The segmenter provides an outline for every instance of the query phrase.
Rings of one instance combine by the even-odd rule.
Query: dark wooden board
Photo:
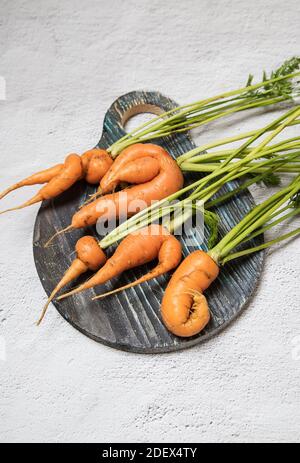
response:
[[[236,261],[225,266],[218,279],[207,292],[208,299],[212,314],[212,320],[202,333],[191,338],[185,339],[174,336],[167,331],[162,323],[160,315],[160,304],[168,276],[157,279],[100,301],[92,301],[91,297],[100,291],[99,287],[59,302],[54,301],[54,305],[62,316],[72,325],[87,336],[110,347],[136,353],[159,353],[175,351],[193,346],[213,336],[230,323],[242,310],[253,293],[262,270],[264,254],[259,253]],[[45,249],[43,245],[54,232],[70,224],[72,216],[79,206],[94,189],[81,182],[54,201],[43,203],[36,219],[33,243],[34,257],[37,271],[45,291],[49,295],[74,258],[75,241],[88,232],[96,236],[95,230],[76,231],[59,237],[53,246]],[[106,148],[123,135],[125,121],[134,114],[142,112],[150,112],[165,111],[177,106],[175,102],[157,92],[134,91],[118,98],[109,109],[105,117],[102,137],[97,146]],[[253,205],[253,199],[248,191],[217,209],[221,219],[220,235],[222,236],[238,222]],[[156,141],[175,157],[195,147],[188,134],[178,134]],[[127,283],[139,277],[156,264],[152,263],[126,273],[100,289],[103,292]],[[182,241],[185,255],[199,248],[206,249],[205,244],[201,245],[201,234],[197,230],[188,249],[183,234]],[[235,185],[235,183],[223,188],[223,192]],[[256,244],[261,243],[262,238],[252,240]],[[193,177],[188,175],[186,181],[191,182]]]

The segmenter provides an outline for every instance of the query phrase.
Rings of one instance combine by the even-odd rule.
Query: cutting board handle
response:
[[[106,148],[115,141],[125,135],[126,133],[125,127],[128,120],[135,115],[145,113],[151,113],[157,115],[170,110],[178,106],[174,101],[163,95],[159,92],[153,91],[132,91],[116,99],[107,112],[104,119],[103,130],[102,136],[97,146],[101,148]]]

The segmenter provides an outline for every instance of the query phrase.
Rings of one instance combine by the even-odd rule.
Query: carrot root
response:
[[[103,298],[134,287],[145,282],[149,281],[162,275],[173,269],[179,265],[181,258],[181,247],[179,252],[174,254],[175,258],[173,262],[169,265],[159,265],[147,274],[141,277],[135,281],[111,291],[98,295],[92,298],[92,300],[102,299]]]
[[[58,293],[60,288],[55,288],[49,297],[46,303],[43,308],[42,312],[39,319],[36,323],[37,326],[39,326],[44,318],[45,315],[50,304],[54,298],[57,293]]]
[[[49,182],[52,178],[59,174],[63,167],[63,164],[59,164],[52,167],[42,171],[36,173],[20,181],[9,187],[0,194],[0,200],[4,198],[9,193],[25,186],[32,186],[37,184],[41,184]]]
[[[42,321],[50,304],[58,292],[69,283],[77,278],[88,270],[98,270],[106,261],[106,256],[103,251],[99,246],[96,239],[90,236],[84,236],[77,241],[76,248],[77,258],[72,263],[65,273],[63,277],[52,292],[43,308],[41,315],[37,323],[38,326]]]
[[[153,224],[129,235],[121,242],[113,255],[97,273],[84,283],[78,287],[67,293],[62,295],[58,299],[60,300],[78,293],[103,284],[127,270],[144,264],[158,258],[159,262],[155,269],[142,277],[137,281],[129,285],[131,287],[160,275],[174,268],[179,264],[182,254],[181,243],[162,226],[157,224]]]
[[[42,312],[36,326],[39,326],[43,319],[45,315],[50,304],[58,292],[67,284],[73,280],[77,278],[83,273],[87,271],[88,267],[85,263],[80,260],[81,259],[76,258],[72,263],[65,273],[63,277],[52,292],[43,308]]]
[[[73,226],[71,225],[70,225],[64,229],[61,230],[57,232],[45,243],[44,248],[50,247],[49,246],[53,241],[56,237],[62,234],[73,230]]]
[[[0,215],[10,212],[22,209],[30,206],[42,201],[43,199],[42,197],[39,193],[32,198],[21,205],[13,208],[10,208],[6,210],[0,212]]]
[[[102,191],[100,188],[97,192],[89,196],[89,199],[88,199],[81,205],[79,209],[80,209],[86,205],[90,203],[99,197],[102,196]]]
[[[3,191],[0,195],[0,200],[2,199],[11,192],[17,190],[19,187],[20,189],[19,183],[17,183],[15,184]]]
[[[37,195],[32,199],[20,206],[3,211],[2,214],[6,212],[18,210],[44,200],[49,199],[53,199],[70,188],[75,183],[79,180],[85,178],[88,183],[95,184],[99,183],[102,178],[113,163],[113,161],[109,155],[105,150],[97,149],[93,149],[80,156],[76,154],[71,154],[67,156],[63,164],[58,164],[48,169],[36,173],[16,183],[1,193],[0,194],[0,200],[13,191],[22,187],[40,184],[47,184],[42,187]]]
[[[74,295],[80,292],[84,289],[83,285],[81,285],[76,288],[66,293],[65,293],[57,298],[58,301],[62,300],[66,298]]]

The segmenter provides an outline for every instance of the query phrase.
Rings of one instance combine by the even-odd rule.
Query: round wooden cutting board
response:
[[[154,263],[130,271],[106,285],[58,302],[54,300],[54,305],[62,316],[73,326],[87,336],[110,347],[136,353],[159,353],[175,351],[193,346],[213,336],[232,321],[244,308],[256,287],[263,265],[264,253],[258,253],[243,259],[231,262],[222,269],[220,276],[206,293],[212,314],[211,322],[202,333],[191,338],[183,339],[170,334],[163,325],[160,315],[160,304],[169,276],[159,278],[131,289],[98,301],[91,301],[92,296],[125,284],[136,279],[153,267]],[[73,188],[55,200],[43,203],[39,211],[35,224],[33,244],[34,257],[37,271],[45,291],[49,295],[75,256],[74,251],[76,241],[87,232],[96,236],[95,229],[77,231],[60,236],[53,245],[45,249],[44,244],[54,233],[70,224],[72,215],[94,189],[85,183],[77,183]],[[124,125],[131,116],[138,113],[166,111],[177,106],[175,102],[157,92],[134,91],[118,98],[107,112],[104,122],[103,134],[97,146],[105,149],[125,134]],[[253,199],[249,192],[245,192],[215,210],[220,216],[220,237],[235,225],[253,206]],[[188,134],[177,134],[156,142],[163,146],[174,158],[195,147]],[[206,249],[205,240],[203,245],[201,231],[196,229],[188,244],[184,234],[181,238],[185,255],[199,248]],[[187,175],[185,180],[189,182],[196,176]],[[222,193],[237,184],[223,187]],[[263,238],[256,238],[253,243],[260,244]]]

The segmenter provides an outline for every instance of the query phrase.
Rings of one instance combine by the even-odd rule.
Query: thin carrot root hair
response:
[[[89,198],[78,208],[80,209],[82,208],[96,199],[101,196],[102,196],[102,192],[103,191],[99,190],[97,192],[91,195],[89,195]]]
[[[43,320],[47,311],[48,308],[50,304],[55,297],[55,295],[59,292],[60,288],[55,288],[50,295],[47,301],[42,310],[40,317],[36,323],[37,326],[39,326]]]
[[[74,289],[66,293],[65,293],[57,298],[58,301],[62,300],[73,295],[77,294],[78,290],[79,290],[80,286],[79,286]]]
[[[0,200],[2,199],[9,194],[9,193],[14,191],[18,189],[19,188],[18,184],[16,184],[12,186],[3,191],[0,195]]]
[[[191,288],[181,294],[185,294],[188,295],[194,298],[196,296],[203,296],[203,293],[201,291],[194,289]]]
[[[44,248],[50,247],[49,246],[53,241],[56,237],[64,233],[66,233],[72,231],[74,227],[71,225],[69,225],[69,226],[57,232],[45,243]]]
[[[80,292],[82,288],[82,283],[66,293],[63,294],[57,298],[58,301],[62,300],[68,297],[76,294]],[[86,283],[94,277],[92,276],[91,276],[84,282]]]
[[[133,282],[123,286],[116,289],[96,296],[91,299],[95,300],[104,298],[108,296],[113,295],[124,290],[126,290],[148,281],[158,277],[172,269],[164,268],[163,267],[159,265],[147,274],[141,277],[137,280]],[[178,265],[179,261],[178,264],[176,261],[177,265]]]
[[[6,210],[0,212],[0,215],[10,212],[22,209],[35,204],[41,201],[42,199],[39,195],[38,193],[37,195],[32,198],[21,205],[13,208],[10,208]]]

